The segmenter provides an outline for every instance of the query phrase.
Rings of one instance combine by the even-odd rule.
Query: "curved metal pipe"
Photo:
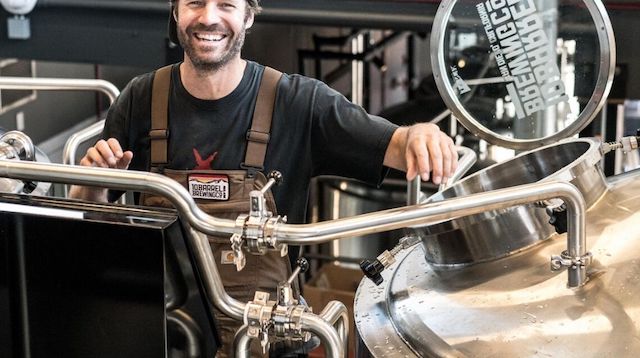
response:
[[[80,91],[91,90],[101,92],[108,96],[111,102],[115,101],[120,93],[116,86],[109,82],[104,80],[92,79],[70,79],[48,78],[14,77],[0,77],[0,88],[4,89],[23,90],[75,90]]]
[[[202,335],[199,326],[193,319],[193,318],[181,310],[173,310],[167,314],[167,321],[176,325],[183,332],[187,342],[187,357],[192,358],[196,358],[201,357],[202,353],[201,345],[202,343]]]
[[[344,303],[337,301],[330,301],[325,307],[318,315],[320,317],[334,326],[342,343],[342,345],[346,350],[348,345],[349,325],[349,320],[348,311]]]
[[[76,153],[78,148],[80,144],[100,134],[103,129],[105,124],[105,120],[103,119],[71,135],[64,145],[63,152],[63,164],[74,165],[75,163]],[[67,194],[65,191],[65,196]]]
[[[247,325],[243,325],[243,326],[239,328],[235,335],[233,345],[233,349],[235,354],[235,358],[250,358],[250,353],[251,338],[247,335],[248,327]]]
[[[75,161],[77,150],[80,146],[80,144],[85,142],[101,133],[105,124],[105,120],[103,119],[71,135],[66,142],[63,149],[62,160],[63,158],[63,164],[72,165],[76,165]],[[68,185],[64,185],[64,197],[67,197],[70,189]]]
[[[176,181],[158,174],[140,171],[85,167],[46,163],[24,162],[1,160],[0,165],[0,176],[25,180],[34,180],[101,187],[124,190],[132,190],[146,192],[152,192],[163,196],[170,200],[181,216],[195,228],[204,233],[211,235],[231,235],[235,233],[242,234],[242,228],[236,228],[235,221],[215,218],[203,212],[196,204],[186,189]]]
[[[325,242],[348,236],[357,236],[410,226],[422,226],[440,222],[463,216],[554,198],[559,198],[571,202],[572,209],[569,220],[575,230],[570,230],[568,236],[577,242],[584,242],[584,235],[585,225],[584,221],[585,203],[581,194],[571,183],[561,182],[546,182],[529,184],[456,198],[448,199],[444,201],[392,209],[340,219],[311,224],[297,225],[277,225],[273,236],[278,238],[278,243],[295,244],[313,244]]]
[[[330,301],[319,315],[307,314],[302,318],[303,330],[309,331],[318,335],[324,344],[326,357],[343,357],[348,343],[348,316],[346,307],[342,302],[336,301]],[[248,327],[244,324],[236,333],[234,341],[234,350],[236,358],[250,358],[250,350],[251,338],[247,336]],[[331,347],[342,347],[342,350],[333,348]],[[335,324],[336,330],[333,329],[332,324]]]
[[[225,290],[212,253],[207,237],[203,234],[189,227],[187,231],[187,238],[194,249],[195,258],[198,269],[203,277],[205,290],[207,291],[207,295],[212,304],[226,315],[236,320],[240,321],[244,319],[245,304],[229,296]]]
[[[105,94],[109,99],[109,103],[112,104],[120,94],[119,89],[114,85],[108,81],[96,79],[72,79],[50,78],[10,77],[0,77],[0,89],[27,90],[78,91],[96,91]],[[75,164],[76,152],[81,143],[101,133],[104,123],[104,119],[72,135],[67,141],[63,149],[63,164]],[[68,193],[68,187],[64,185],[64,196],[66,197]]]
[[[560,197],[568,205],[568,251],[574,258],[586,255],[585,220],[585,201],[579,190],[569,183],[563,182],[541,182],[449,199],[444,201],[398,208],[329,221],[303,225],[277,224],[269,228],[272,232],[277,244],[305,245],[322,243],[348,236],[356,236],[393,230],[405,227],[431,224],[463,216]],[[0,165],[0,176],[26,180],[53,181],[74,184],[95,186],[126,190],[148,191],[164,196],[171,201],[184,219],[201,232],[211,235],[242,234],[242,227],[236,227],[235,221],[216,218],[208,215],[198,208],[186,189],[173,180],[155,173],[98,168],[67,166],[63,165],[1,160]],[[573,273],[584,278],[584,268],[581,273]]]
[[[345,357],[345,349],[338,334],[331,324],[320,317],[313,314],[305,313],[301,316],[301,323],[303,331],[308,331],[317,335],[323,343],[325,351],[325,356],[328,358],[341,358]]]

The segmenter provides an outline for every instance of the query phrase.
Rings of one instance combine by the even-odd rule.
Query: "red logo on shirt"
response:
[[[205,160],[203,160],[200,154],[197,150],[198,149],[193,148],[193,153],[196,160],[196,164],[197,164],[194,170],[207,170],[211,169],[211,164],[215,158],[218,153],[219,152],[215,152]]]

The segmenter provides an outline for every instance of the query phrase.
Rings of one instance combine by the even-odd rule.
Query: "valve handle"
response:
[[[283,177],[282,173],[276,170],[272,171],[268,174],[267,179],[273,179],[275,185],[280,185],[283,181],[284,178]]]
[[[301,257],[296,260],[296,267],[292,274],[287,281],[290,285],[300,273],[302,273],[306,272],[309,268],[309,263],[307,259],[303,257]]]
[[[565,234],[568,230],[568,222],[566,205],[562,205],[554,208],[548,207],[546,208],[546,212],[549,217],[548,223],[554,226],[555,230],[558,234]]]
[[[299,273],[302,273],[307,272],[310,266],[309,262],[306,258],[302,257],[301,257],[296,260],[296,267],[301,269]]]
[[[260,191],[264,194],[273,186],[276,185],[280,185],[283,181],[283,176],[281,172],[275,170],[271,172],[267,175],[267,177],[268,181]]]
[[[380,273],[384,271],[385,267],[378,259],[374,260],[365,260],[361,261],[360,266],[361,269],[367,278],[368,277],[377,287],[384,281]]]

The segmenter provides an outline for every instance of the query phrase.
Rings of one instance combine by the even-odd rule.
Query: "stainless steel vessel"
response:
[[[384,281],[379,287],[365,278],[357,291],[354,308],[356,325],[362,343],[360,356],[391,357],[435,356],[514,357],[619,357],[640,355],[640,345],[636,333],[640,325],[638,305],[640,249],[636,246],[640,188],[638,171],[606,179],[599,164],[610,146],[589,138],[572,138],[595,117],[609,93],[615,60],[612,29],[601,1],[470,1],[442,1],[436,18],[432,35],[432,62],[439,89],[451,111],[466,128],[489,142],[518,150],[528,150],[510,160],[482,170],[429,199],[433,202],[529,183],[562,180],[577,186],[589,208],[586,214],[587,248],[593,256],[587,270],[589,281],[579,288],[569,289],[564,275],[550,269],[550,258],[566,245],[566,234],[556,234],[545,208],[559,203],[540,203],[493,210],[418,229],[422,243],[397,257],[397,262],[382,274]]]
[[[546,205],[539,203],[519,206],[486,212],[478,215],[466,216],[419,230],[425,251],[425,257],[434,269],[440,270],[462,265],[467,265],[491,260],[524,250],[553,236],[557,230],[549,223],[550,217],[546,210]],[[506,162],[496,164],[466,178],[445,190],[430,197],[426,202],[436,202],[450,198],[499,189],[530,183],[557,180],[565,180],[576,186],[582,193],[588,206],[593,205],[608,189],[600,167],[601,154],[599,142],[587,138],[567,140],[558,144],[545,146],[537,150],[526,152]]]
[[[549,270],[549,257],[566,246],[565,235],[559,235],[523,252],[488,262],[445,271],[436,271],[426,260],[422,246],[417,246],[405,253],[391,269],[383,273],[384,284],[376,287],[370,280],[363,280],[358,289],[354,306],[356,327],[369,353],[375,357],[454,356],[489,357],[636,357],[640,351],[637,333],[640,316],[638,297],[640,293],[640,248],[637,244],[640,234],[635,228],[640,224],[640,172],[633,172],[607,181],[608,190],[587,213],[587,244],[594,257],[587,284],[579,289],[567,289],[565,275]]]
[[[5,133],[0,133],[0,159],[36,161],[45,163],[49,162],[48,156],[33,144],[30,138],[21,132],[17,131],[10,131]],[[28,182],[7,178],[0,178],[0,192],[11,193],[22,193],[40,196],[47,195],[52,184],[45,182]]]

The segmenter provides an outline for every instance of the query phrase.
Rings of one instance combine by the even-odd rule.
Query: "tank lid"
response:
[[[586,0],[442,0],[435,18],[431,38],[431,63],[437,86],[452,114],[471,132],[490,143],[519,150],[531,149],[550,144],[578,133],[592,121],[604,104],[611,88],[615,64],[615,44],[612,27],[604,6],[600,1]]]

